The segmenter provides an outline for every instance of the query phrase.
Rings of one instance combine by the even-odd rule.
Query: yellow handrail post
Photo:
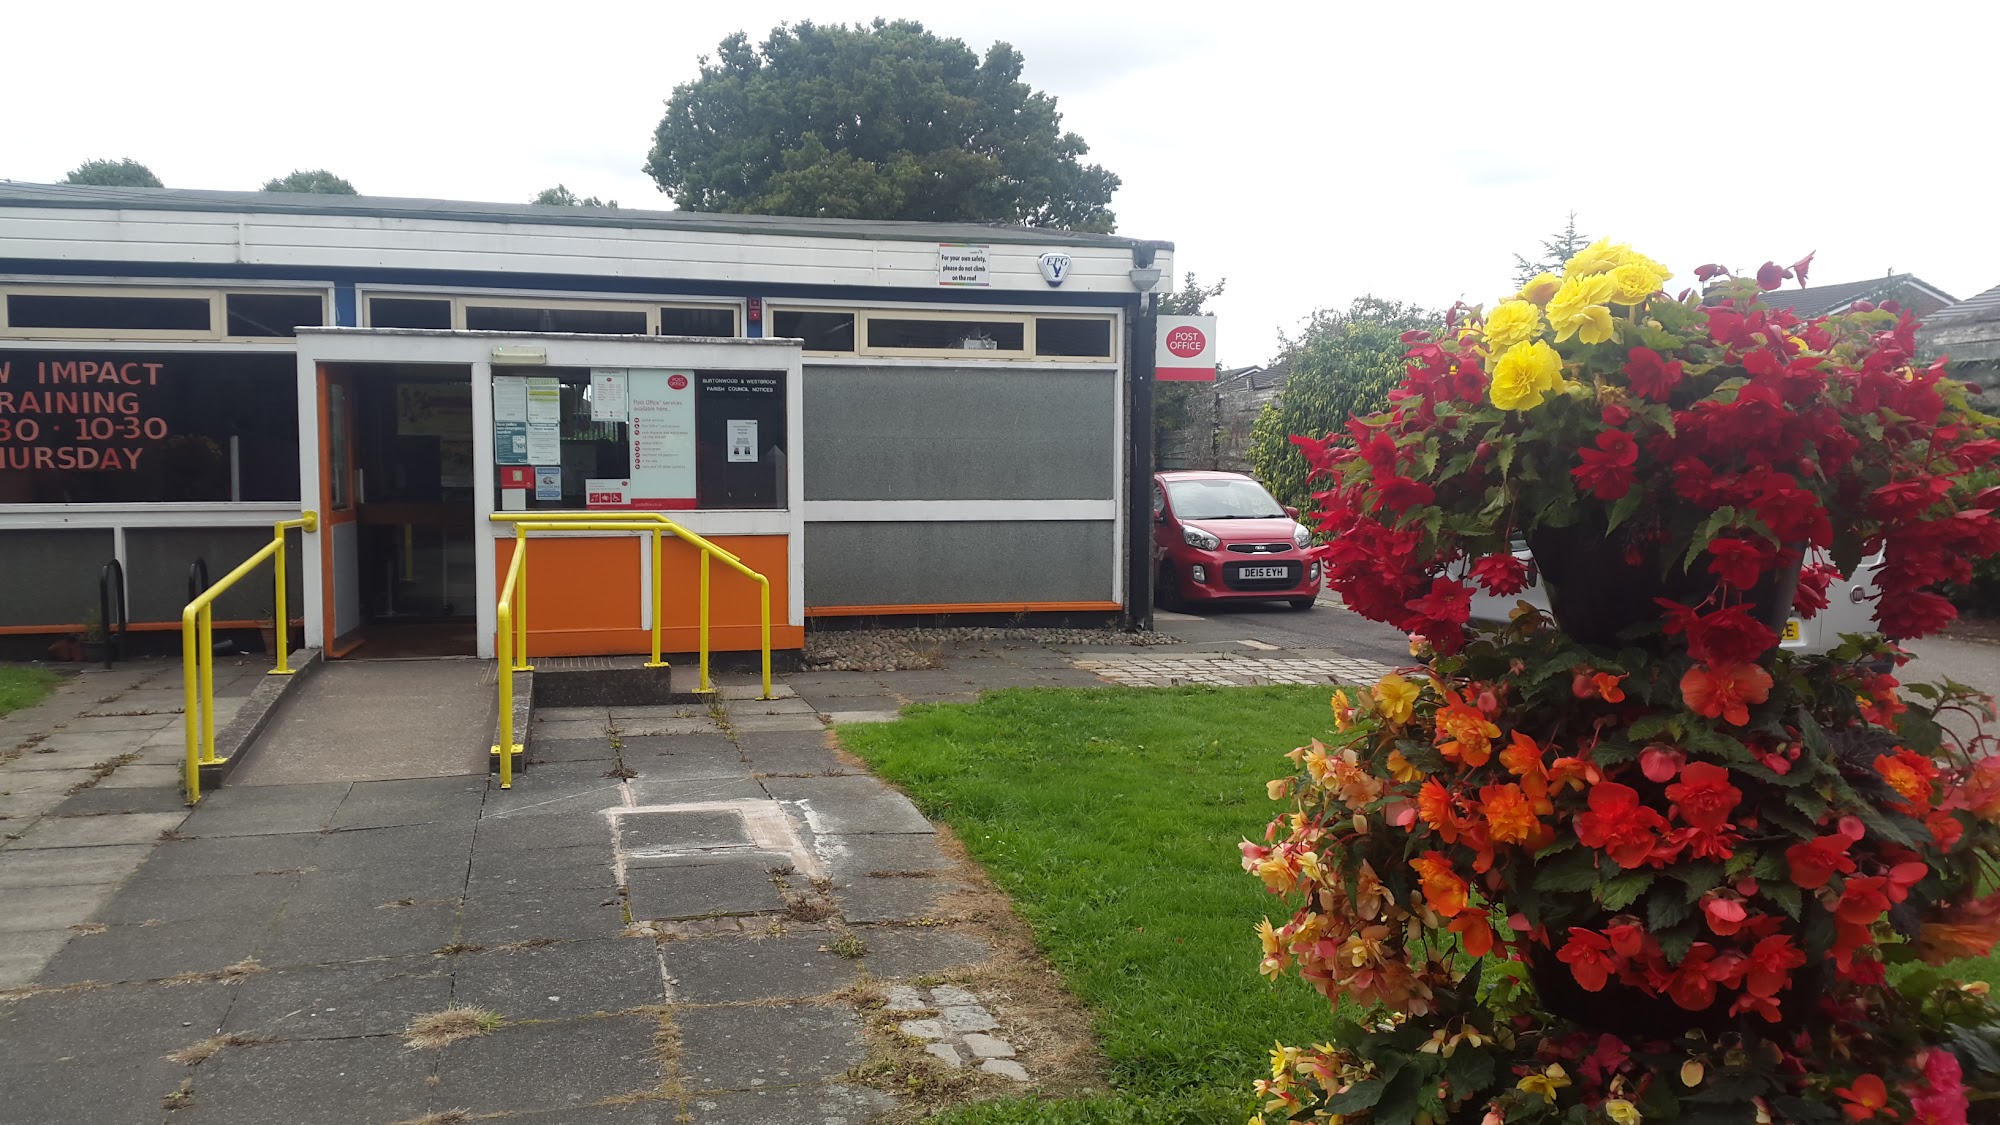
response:
[[[184,785],[188,802],[193,803],[200,800],[198,714],[197,621],[199,610],[192,604],[183,610],[182,623],[185,758]]]
[[[292,675],[288,662],[290,634],[287,600],[287,570],[284,520],[274,525],[274,541],[276,545],[274,556],[275,589],[274,594],[274,633],[276,649],[276,667],[267,674],[274,675]]]
[[[514,648],[515,670],[520,671],[533,670],[528,662],[527,645],[528,638],[527,617],[527,544],[525,530],[517,524],[516,535],[516,551],[519,558],[518,576],[514,588],[513,614],[518,632]]]
[[[214,689],[212,603],[201,606],[198,633],[201,704],[202,764],[212,764],[217,761],[214,745]]]
[[[699,574],[699,675],[698,693],[709,693],[713,691],[710,680],[710,569],[711,551],[704,549],[700,553]]]
[[[772,698],[771,687],[772,676],[770,587],[768,578],[760,574],[754,574],[761,587],[761,620],[762,694],[759,699],[768,700]]]
[[[516,671],[515,624],[519,607],[516,601],[523,591],[526,547],[525,536],[517,526],[516,545],[496,608],[496,672],[498,687],[497,737],[491,752],[499,756],[499,773],[501,789],[511,789],[514,755],[524,751],[524,746],[513,742],[513,677]]]
[[[645,666],[651,668],[668,667],[662,656],[663,610],[663,566],[662,529],[654,524],[651,529],[651,659]]]

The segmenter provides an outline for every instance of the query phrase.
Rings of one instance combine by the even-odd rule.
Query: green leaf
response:
[[[1373,1108],[1379,1103],[1387,1087],[1387,1082],[1379,1077],[1357,1082],[1345,1091],[1326,1101],[1322,1107],[1327,1113],[1347,1115]]]
[[[1615,530],[1633,514],[1637,511],[1646,494],[1643,488],[1635,485],[1623,496],[1613,503],[1608,516],[1607,531]]]
[[[1605,881],[1599,895],[1599,900],[1606,910],[1614,912],[1621,911],[1639,898],[1654,882],[1655,876],[1649,872],[1631,871]]]
[[[1451,1082],[1455,1096],[1462,1097],[1478,1094],[1493,1083],[1496,1072],[1495,1059],[1490,1053],[1461,1046],[1445,1063],[1445,1075]]]
[[[1714,510],[1691,537],[1689,548],[1681,563],[1682,569],[1692,569],[1695,560],[1709,545],[1723,529],[1733,524],[1738,518],[1736,510],[1729,505]]]
[[[1763,897],[1778,904],[1792,919],[1797,920],[1801,917],[1802,903],[1802,893],[1798,887],[1788,882],[1775,881],[1760,881],[1759,887],[1760,893]]]
[[[1696,929],[1691,925],[1684,925],[1670,930],[1655,933],[1654,936],[1660,944],[1664,956],[1671,962],[1677,963],[1686,957],[1696,936]]]
[[[1721,884],[1724,878],[1724,869],[1714,864],[1685,864],[1670,868],[1668,873],[1686,885],[1685,902],[1692,903]]]
[[[1564,854],[1536,871],[1534,882],[1541,891],[1570,892],[1589,891],[1598,885],[1597,852],[1586,849],[1579,849]]]
[[[1376,1104],[1372,1116],[1376,1125],[1412,1125],[1419,1108],[1419,1095],[1425,1083],[1415,1065],[1402,1069],[1392,1077]]]
[[[1688,919],[1692,912],[1691,904],[1665,887],[1655,887],[1647,899],[1647,915],[1648,929],[1655,932],[1670,928]]]

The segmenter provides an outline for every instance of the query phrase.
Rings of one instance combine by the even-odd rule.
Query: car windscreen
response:
[[[1198,520],[1244,518],[1284,518],[1286,514],[1282,508],[1262,486],[1248,479],[1217,478],[1168,481],[1166,486],[1174,514],[1183,520]]]

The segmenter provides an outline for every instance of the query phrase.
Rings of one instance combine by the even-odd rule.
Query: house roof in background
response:
[[[356,195],[54,185],[0,181],[0,207],[40,207],[77,209],[327,215],[390,219],[507,223],[629,229],[667,229],[730,234],[1072,246],[1143,247],[1172,250],[1171,242],[1002,224],[922,222],[791,217],[626,208],[594,208]]]
[[[1925,326],[1931,328],[1960,326],[1988,322],[2000,321],[2000,286],[1996,286],[1932,314],[1925,319]]]
[[[1886,296],[1899,289],[1914,288],[1947,305],[1956,302],[1956,298],[1910,274],[1891,273],[1883,277],[1852,282],[1792,289],[1781,289],[1763,294],[1761,300],[1774,308],[1788,308],[1804,318],[1843,310],[1859,301],[1870,300],[1879,295]]]

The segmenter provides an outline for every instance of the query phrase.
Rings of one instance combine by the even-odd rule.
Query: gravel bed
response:
[[[1111,645],[1156,646],[1182,643],[1180,639],[1160,632],[1131,632],[1115,629],[960,627],[875,630],[833,630],[809,632],[805,641],[805,664],[810,669],[852,671],[891,671],[935,668],[941,664],[944,651],[948,646],[997,642],[1024,642],[1054,646],[1096,646]]]

